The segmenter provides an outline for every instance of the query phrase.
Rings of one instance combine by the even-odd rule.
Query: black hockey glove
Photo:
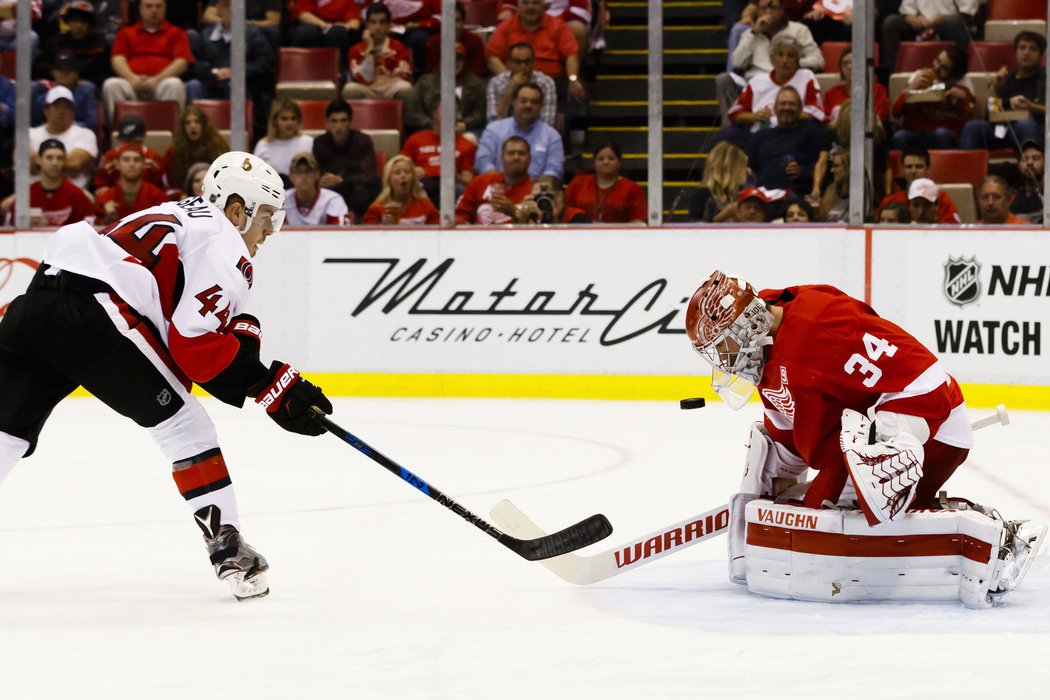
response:
[[[300,376],[299,372],[286,363],[274,360],[263,380],[249,389],[249,396],[255,396],[255,401],[266,409],[268,415],[285,430],[299,434],[315,436],[323,434],[326,430],[316,421],[310,407],[315,406],[330,415],[334,407],[319,388]]]
[[[200,383],[203,388],[221,401],[239,408],[243,405],[247,388],[259,383],[267,374],[266,366],[262,364],[259,358],[261,335],[261,327],[257,318],[249,314],[240,314],[233,318],[223,332],[237,338],[239,345],[236,355],[225,369],[209,381]]]

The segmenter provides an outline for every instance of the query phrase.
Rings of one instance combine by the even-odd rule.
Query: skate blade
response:
[[[229,576],[224,579],[229,586],[234,597],[239,601],[263,597],[270,593],[267,580],[265,574],[261,572],[253,576],[246,578],[244,572],[238,572]]]
[[[1011,587],[1011,590],[1015,589],[1020,585],[1032,564],[1040,552],[1045,541],[1048,529],[1048,525],[1043,525],[1036,535],[1029,540],[1031,549]]]

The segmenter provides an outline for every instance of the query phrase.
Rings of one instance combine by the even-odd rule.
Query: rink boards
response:
[[[685,304],[697,286],[715,268],[744,276],[762,288],[815,282],[831,284],[865,300],[934,349],[964,386],[971,406],[1006,403],[1013,408],[1050,408],[1050,368],[1045,324],[1050,312],[1050,268],[1046,232],[1036,229],[871,230],[832,227],[766,228],[489,229],[453,230],[290,230],[268,240],[257,255],[251,309],[264,323],[264,356],[286,358],[319,379],[334,395],[507,396],[661,399],[710,394],[703,364],[693,353],[682,329]],[[0,310],[24,288],[47,244],[48,233],[0,234]]]

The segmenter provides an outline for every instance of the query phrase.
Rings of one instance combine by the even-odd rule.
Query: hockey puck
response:
[[[696,409],[704,407],[706,403],[704,398],[688,398],[680,400],[680,408],[684,410]]]

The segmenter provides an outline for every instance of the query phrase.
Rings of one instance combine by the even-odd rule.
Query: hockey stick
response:
[[[530,539],[520,539],[505,533],[470,511],[407,469],[378,451],[359,438],[334,423],[314,407],[316,414],[314,419],[328,431],[406,482],[475,526],[521,557],[531,561],[544,559],[564,554],[600,541],[610,535],[613,529],[608,519],[602,514],[593,515],[558,532],[548,535],[544,533]]]
[[[692,517],[615,548],[591,556],[567,555],[543,562],[545,567],[567,582],[584,585],[598,582],[679,551],[726,532],[729,524],[729,505],[727,504]],[[521,537],[541,537],[545,532],[509,500],[502,500],[490,511],[493,520],[507,531]],[[1001,404],[996,408],[996,413],[972,422],[972,430],[978,430],[997,423],[1009,425],[1009,417],[1005,406]]]

